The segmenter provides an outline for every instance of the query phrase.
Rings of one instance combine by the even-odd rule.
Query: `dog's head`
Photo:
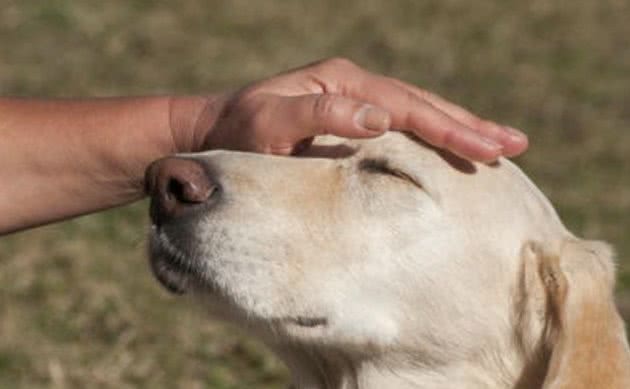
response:
[[[579,242],[566,231],[549,202],[516,167],[504,159],[492,166],[470,163],[433,149],[397,132],[373,140],[345,141],[326,139],[311,147],[300,159],[221,151],[177,156],[156,162],[146,172],[152,199],[151,265],[158,279],[172,291],[189,292],[207,302],[215,314],[258,331],[272,342],[302,343],[354,350],[359,353],[393,350],[420,355],[426,364],[438,364],[455,359],[477,358],[484,351],[512,347],[520,357],[547,360],[560,338],[580,336],[560,329],[575,328],[576,312],[591,304],[606,306],[612,317],[598,321],[624,335],[611,298],[613,278],[609,255],[598,250],[593,255],[600,259],[592,263],[583,255],[563,254],[568,242]],[[585,278],[600,286],[596,301],[580,288]],[[596,308],[584,314],[602,317]]]

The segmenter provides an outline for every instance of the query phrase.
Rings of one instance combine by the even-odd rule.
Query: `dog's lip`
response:
[[[188,277],[184,272],[173,265],[173,259],[168,257],[168,255],[160,254],[158,258],[153,260],[153,272],[157,280],[171,293],[180,295],[185,294],[188,290]]]
[[[171,293],[181,295],[187,293],[192,289],[199,290],[198,288],[208,291],[218,292],[213,286],[206,282],[202,282],[199,277],[190,266],[192,259],[189,255],[172,243],[167,234],[158,227],[153,224],[151,234],[151,248],[150,253],[153,272],[158,281]],[[271,318],[271,322],[302,328],[319,328],[327,326],[329,322],[328,318],[322,315],[310,314],[300,314],[296,315],[288,315],[283,317]],[[261,319],[269,322],[270,318],[261,318]]]
[[[175,294],[183,294],[187,292],[189,288],[190,279],[193,275],[189,266],[190,260],[189,256],[172,244],[167,235],[153,224],[152,229],[152,243],[150,252],[152,269],[155,276],[160,283],[169,291]]]
[[[328,325],[329,321],[327,317],[321,316],[293,315],[288,316],[284,316],[273,319],[270,320],[278,325],[305,328],[310,328],[323,327]]]
[[[316,317],[302,316],[298,316],[294,317],[288,318],[289,322],[290,322],[301,327],[307,327],[311,328],[315,327],[326,326],[328,323],[328,319],[325,317],[320,317],[314,316]]]

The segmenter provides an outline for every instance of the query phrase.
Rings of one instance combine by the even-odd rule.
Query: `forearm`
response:
[[[196,97],[135,97],[74,100],[62,100],[0,99],[0,176],[2,180],[0,187],[0,234],[132,202],[142,197],[144,168],[153,160],[178,151],[190,151],[194,142],[195,126],[208,125],[212,120],[208,98]]]

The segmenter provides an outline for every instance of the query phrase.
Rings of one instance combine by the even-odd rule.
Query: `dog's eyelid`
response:
[[[387,172],[388,165],[388,161],[383,158],[365,158],[359,161],[358,166],[359,170],[363,171],[374,172]]]
[[[410,175],[397,168],[392,166],[387,159],[383,158],[365,158],[360,161],[358,165],[359,170],[368,172],[372,173],[383,174],[394,176],[407,181],[420,188],[420,189],[424,189],[423,185],[415,179]]]

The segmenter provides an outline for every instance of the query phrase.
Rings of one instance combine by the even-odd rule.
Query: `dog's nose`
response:
[[[199,206],[209,202],[218,190],[218,185],[212,181],[203,164],[196,160],[187,158],[167,157],[154,162],[147,168],[145,177],[146,191],[152,197],[151,210],[151,217],[154,223],[158,224],[166,220],[178,217]]]

